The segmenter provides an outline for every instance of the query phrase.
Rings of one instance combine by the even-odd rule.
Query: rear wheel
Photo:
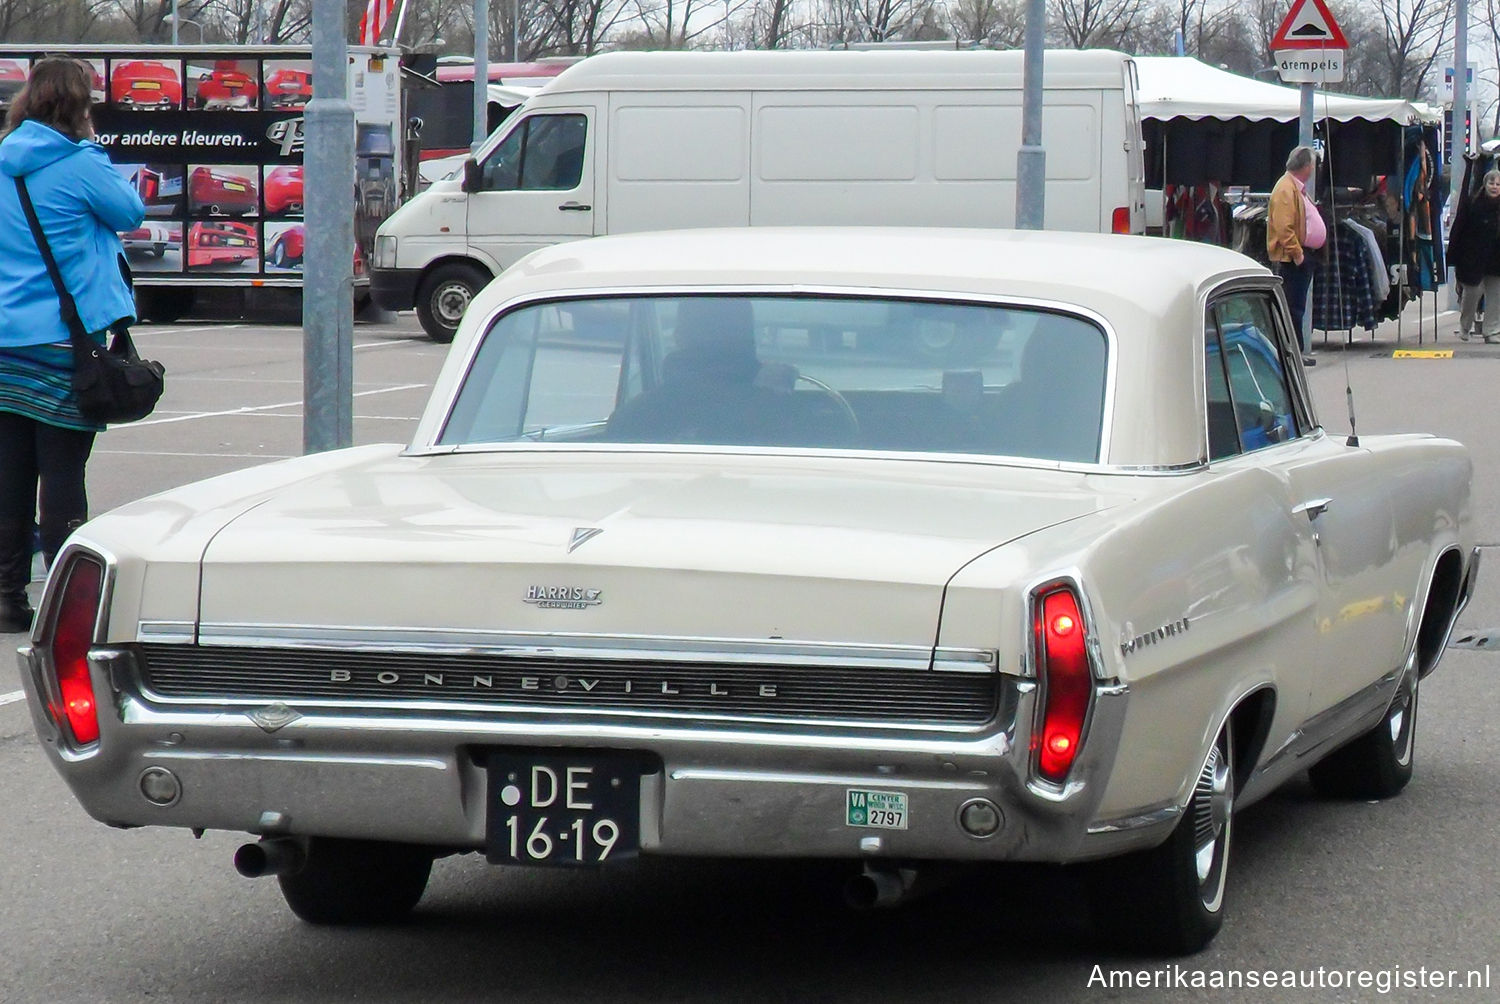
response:
[[[1368,731],[1334,752],[1309,770],[1309,778],[1316,790],[1326,797],[1358,799],[1382,799],[1394,796],[1404,789],[1413,774],[1415,733],[1419,688],[1419,673],[1413,656],[1396,694],[1381,721]]]
[[[477,267],[466,263],[455,262],[439,266],[428,275],[419,289],[416,308],[421,325],[433,341],[443,344],[451,343],[463,316],[473,298],[489,280],[488,276]]]
[[[1096,926],[1102,931],[1117,932],[1118,940],[1135,949],[1163,955],[1191,954],[1207,946],[1221,927],[1232,832],[1234,791],[1233,750],[1230,733],[1226,724],[1198,776],[1188,807],[1168,840],[1158,847],[1097,864],[1091,891]]]
[[[293,912],[305,922],[320,925],[359,925],[389,923],[404,918],[420,900],[429,878],[433,854],[423,847],[383,842],[314,837],[307,841],[305,864],[299,871],[277,878],[284,898]]]

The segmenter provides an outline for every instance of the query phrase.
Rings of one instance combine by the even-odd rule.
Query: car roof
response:
[[[837,286],[1051,299],[1093,310],[1106,316],[1161,313],[1183,296],[1196,300],[1199,289],[1236,275],[1268,275],[1268,269],[1244,255],[1215,246],[1165,238],[1040,231],[887,227],[761,227],[709,229],[618,235],[556,245],[533,253],[502,274],[483,296],[491,301],[541,293],[644,286]]]

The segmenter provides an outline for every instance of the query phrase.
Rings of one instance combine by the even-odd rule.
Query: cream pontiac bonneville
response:
[[[22,671],[41,740],[85,809],[103,823],[243,831],[258,836],[235,856],[243,874],[276,874],[291,909],[316,924],[392,920],[416,906],[435,855],[478,851],[497,864],[607,867],[640,854],[846,859],[852,898],[890,903],[932,862],[1084,862],[1105,933],[1152,951],[1195,951],[1219,929],[1235,812],[1301,770],[1328,796],[1376,798],[1397,794],[1411,777],[1419,682],[1434,669],[1476,577],[1466,450],[1422,435],[1332,436],[1317,423],[1277,280],[1251,260],[1221,249],[1162,239],[967,230],[762,229],[611,237],[541,250],[503,274],[471,306],[410,445],[369,445],[240,471],[123,506],[79,529],[53,569]]]

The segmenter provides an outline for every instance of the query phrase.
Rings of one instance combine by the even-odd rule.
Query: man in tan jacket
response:
[[[1309,336],[1305,322],[1307,299],[1312,277],[1313,263],[1307,253],[1322,247],[1326,240],[1326,228],[1320,215],[1306,193],[1305,187],[1314,172],[1315,152],[1310,146],[1298,146],[1291,151],[1286,162],[1286,172],[1273,188],[1268,209],[1267,246],[1268,257],[1284,282],[1286,298],[1298,331],[1304,365],[1314,365],[1316,360],[1309,354]]]

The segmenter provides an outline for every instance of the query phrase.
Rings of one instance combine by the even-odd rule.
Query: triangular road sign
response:
[[[1271,40],[1271,50],[1306,49],[1348,49],[1347,40],[1323,0],[1294,0],[1292,7]]]

